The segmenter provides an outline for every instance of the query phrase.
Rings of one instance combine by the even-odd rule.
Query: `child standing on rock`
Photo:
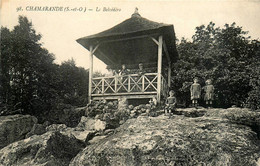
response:
[[[198,100],[200,99],[201,93],[201,87],[199,83],[198,82],[198,78],[196,77],[194,78],[194,82],[191,86],[190,89],[192,104],[193,107],[197,108],[198,104]]]
[[[205,81],[206,85],[207,86],[203,87],[203,89],[205,92],[204,101],[205,99],[206,105],[209,107],[207,108],[212,108],[212,104],[214,93],[214,86],[212,85],[212,81],[209,79]]]
[[[171,115],[172,111],[174,111],[176,108],[176,103],[177,103],[174,91],[172,89],[169,93],[169,97],[166,99],[165,114],[166,114],[170,113]]]

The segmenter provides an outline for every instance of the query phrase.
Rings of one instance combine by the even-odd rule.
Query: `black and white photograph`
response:
[[[1,0],[0,5],[1,44],[0,59],[0,166],[260,166],[260,0],[139,0]]]

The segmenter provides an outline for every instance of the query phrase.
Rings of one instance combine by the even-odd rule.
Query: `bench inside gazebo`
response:
[[[171,85],[171,65],[177,60],[178,56],[175,43],[175,35],[173,25],[154,22],[140,16],[137,9],[130,18],[115,26],[109,29],[94,35],[84,37],[77,40],[82,46],[89,50],[90,54],[89,85],[89,100],[114,99],[126,98],[127,99],[141,99],[139,98],[150,99],[155,98],[159,104],[163,98],[167,97],[168,90]],[[131,71],[138,69],[138,64],[143,63],[146,73],[141,76],[133,72],[123,76],[113,76],[93,78],[93,54],[95,56],[113,69],[118,70],[123,63]]]

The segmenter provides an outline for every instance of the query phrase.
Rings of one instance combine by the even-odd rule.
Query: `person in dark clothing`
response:
[[[119,76],[121,76],[128,75],[130,71],[131,70],[127,69],[125,64],[122,64],[122,68],[119,72]]]
[[[212,107],[212,103],[214,95],[214,85],[213,87],[212,82],[209,78],[207,81],[206,79],[206,86],[203,87],[203,89],[205,92],[204,100],[205,100],[207,106],[210,108]]]
[[[137,74],[140,76],[144,75],[146,72],[145,71],[142,63],[139,64],[139,70],[138,68]]]
[[[198,82],[198,78],[194,78],[194,82],[191,86],[190,89],[192,104],[193,107],[197,108],[198,104],[198,100],[200,99],[201,93],[201,86]]]

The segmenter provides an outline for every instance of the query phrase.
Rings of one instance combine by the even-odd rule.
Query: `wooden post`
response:
[[[88,94],[89,92],[88,96],[89,104],[91,102],[91,98],[92,88],[92,82],[93,68],[93,47],[91,44],[90,48],[89,53],[90,51],[90,55],[89,62],[90,60],[89,64],[90,62],[89,73],[89,91]]]
[[[163,43],[163,48],[167,58],[168,62],[168,78],[167,83],[168,81],[168,86],[170,89],[171,83],[171,61],[169,53],[166,46],[166,42],[164,40]]]
[[[144,92],[145,82],[145,80],[144,75],[140,76],[142,77],[142,92]]]
[[[104,94],[104,78],[102,78],[102,94]]]
[[[131,88],[130,83],[131,85],[130,79],[130,75],[128,75],[128,92],[130,92]]]
[[[117,76],[114,76],[115,80],[115,93],[117,93],[117,90],[118,78]]]
[[[171,62],[169,62],[168,67],[168,86],[170,89],[171,85]]]
[[[161,81],[162,65],[162,53],[163,41],[163,37],[161,36],[159,36],[159,40],[158,51],[158,64],[157,71],[158,75],[157,82],[157,103],[159,103],[160,105],[161,97]]]

